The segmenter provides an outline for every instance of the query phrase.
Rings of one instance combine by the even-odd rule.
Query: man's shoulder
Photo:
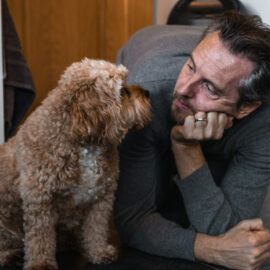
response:
[[[126,64],[131,64],[137,59],[141,57],[146,55],[150,57],[157,55],[164,52],[164,51],[168,52],[181,50],[181,53],[189,53],[196,46],[202,35],[203,27],[183,25],[154,25],[142,29],[136,32],[129,40],[124,47],[128,52],[131,62]]]
[[[199,27],[163,25],[158,25],[145,28],[139,31],[132,36],[125,46],[120,49],[117,59],[117,63],[120,63],[126,66],[130,70],[130,75],[128,78],[128,83],[135,84],[139,84],[144,81],[166,80],[175,79],[193,49],[197,44],[200,38],[203,29]]]
[[[262,104],[260,107],[249,115],[239,120],[235,119],[233,126],[225,131],[222,139],[218,140],[214,140],[203,142],[203,148],[206,153],[210,153],[212,155],[227,159],[229,159],[237,153],[251,153],[256,154],[264,152],[264,149],[269,148],[270,152],[270,144],[269,140],[270,132],[270,104]]]
[[[265,130],[265,131],[269,130],[270,132],[270,104],[268,103],[263,103],[260,107],[242,120],[240,121],[240,125],[245,132],[248,130],[253,131],[251,130],[256,130],[256,132],[260,132],[260,130]]]
[[[237,149],[244,147],[243,149],[247,149],[251,148],[255,146],[257,147],[270,145],[269,141],[270,131],[270,104],[263,104],[256,110],[249,115],[240,120],[236,121],[232,129],[228,132],[227,136],[234,144]]]

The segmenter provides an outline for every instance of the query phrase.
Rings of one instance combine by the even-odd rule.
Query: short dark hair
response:
[[[270,29],[261,21],[260,17],[252,15],[244,15],[234,11],[227,11],[221,16],[217,17],[212,24],[211,23],[204,33],[203,37],[215,31],[219,31],[219,35],[222,42],[229,50],[232,54],[246,57],[255,64],[255,68],[249,77],[240,81],[239,88],[239,93],[240,97],[238,101],[238,108],[245,102],[251,102],[255,101],[270,102]]]

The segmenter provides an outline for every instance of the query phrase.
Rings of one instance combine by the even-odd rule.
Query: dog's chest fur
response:
[[[97,201],[99,198],[104,196],[106,191],[106,186],[113,180],[109,177],[105,178],[104,171],[102,164],[104,163],[104,149],[99,146],[88,146],[90,147],[80,149],[79,168],[80,166],[80,176],[79,183],[66,187],[63,191],[62,195],[67,196],[72,198],[75,205],[80,205],[85,203]]]

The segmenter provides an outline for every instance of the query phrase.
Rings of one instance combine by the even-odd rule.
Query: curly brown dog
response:
[[[123,65],[117,66],[106,61],[85,59],[80,62],[72,64],[65,72],[59,81],[58,85],[43,102],[28,118],[18,131],[17,135],[0,147],[0,265],[12,264],[23,251],[25,260],[24,270],[53,270],[58,268],[55,257],[57,238],[56,228],[65,231],[79,231],[79,242],[88,258],[92,263],[103,263],[117,259],[117,249],[108,243],[108,220],[113,208],[114,194],[117,187],[118,169],[118,157],[117,146],[128,130],[135,126],[142,128],[150,119],[150,103],[146,91],[137,86],[130,87],[124,85],[128,70]]]

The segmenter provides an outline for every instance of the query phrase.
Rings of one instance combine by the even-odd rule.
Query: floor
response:
[[[59,266],[59,270],[221,270],[225,270],[225,268],[205,264],[189,262],[189,261],[177,259],[171,259],[155,256],[150,255],[130,248],[124,248],[118,261],[107,265],[94,265],[86,262],[79,254],[73,253],[61,253],[57,255],[57,258]],[[12,268],[0,267],[0,270],[21,270],[21,268]]]

